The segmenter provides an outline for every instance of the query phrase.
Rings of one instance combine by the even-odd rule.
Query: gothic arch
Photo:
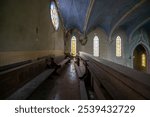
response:
[[[144,48],[146,52],[147,62],[147,66],[146,70],[147,68],[146,72],[150,72],[150,65],[149,67],[150,61],[150,50],[148,46],[149,45],[144,44],[146,43],[140,42],[136,44],[132,47],[131,52],[131,62],[132,68],[134,68],[133,64],[135,63],[133,63],[134,59],[134,52],[136,48],[140,45]]]
[[[146,43],[140,42],[136,44],[132,47],[131,52],[132,57],[133,55],[133,53],[135,49],[138,45],[142,45],[145,49],[148,55],[150,55],[150,50],[148,46],[149,45],[144,44]]]
[[[131,40],[134,34],[138,29],[149,21],[150,21],[150,17],[148,18],[136,26],[132,31],[129,36],[129,42],[131,42]]]

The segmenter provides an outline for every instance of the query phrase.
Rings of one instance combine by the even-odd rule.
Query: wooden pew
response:
[[[23,62],[16,63],[9,65],[1,67],[0,76],[0,99],[5,99],[13,93],[24,85],[28,82],[30,81],[45,70],[46,70],[46,59],[52,57],[50,56],[46,56],[31,60],[30,60]],[[65,57],[63,56],[59,56],[54,58],[59,62]]]
[[[13,93],[19,88],[21,87],[28,82],[38,75],[40,73],[45,70],[46,66],[45,61],[44,59],[40,60],[36,60],[29,63],[18,66],[4,71],[0,72],[0,99],[4,99],[6,98]]]
[[[80,92],[81,100],[88,100],[88,96],[87,91],[84,80],[81,78],[84,76],[85,72],[85,66],[84,66],[82,61],[80,61],[80,65],[79,67],[76,63],[74,64],[75,66],[76,71],[78,75],[78,77],[80,80]]]
[[[64,59],[60,62],[57,64],[61,66],[62,67],[57,70],[59,73],[65,65],[66,64],[70,61],[70,58],[68,57],[65,59]]]
[[[47,69],[45,70],[41,73],[35,77],[35,78],[28,82],[24,85],[11,95],[7,98],[5,99],[10,100],[24,100],[28,98],[35,90],[38,86],[44,82],[54,71],[54,69]],[[63,60],[58,64],[62,66],[61,67],[60,69],[62,69],[64,65],[68,62],[69,58]]]
[[[24,61],[16,63],[10,64],[11,65],[0,66],[0,72],[1,72],[12,69],[13,68],[14,68],[27,64],[32,62],[32,60],[26,60],[28,61]]]
[[[40,84],[41,84],[51,75],[54,70],[55,69],[49,69],[45,70],[45,71],[41,73],[29,82],[27,83],[22,87],[17,90],[17,91],[7,98],[5,99],[10,100],[24,100],[28,98]]]
[[[67,58],[63,60],[58,64],[61,65],[62,67],[71,59],[67,57]]]
[[[76,71],[78,75],[79,78],[81,79],[83,76],[85,72],[83,67],[81,66],[77,66],[79,65],[75,64]]]
[[[104,64],[102,63],[94,57],[90,55],[85,53],[81,53],[80,55],[83,60],[86,59],[86,60],[88,59],[89,60],[88,64],[90,71],[92,75],[92,82],[93,88],[97,96],[97,99],[150,99],[150,75],[140,72],[137,71],[130,74],[130,72],[126,72],[126,70],[129,71],[132,69],[122,66],[119,65],[118,69],[113,68],[112,64],[111,66],[106,64]],[[136,74],[140,74],[141,75],[137,76],[138,78],[137,79],[135,78]],[[120,70],[124,70],[124,72],[122,71]],[[138,76],[143,76],[141,77]],[[144,82],[145,81],[147,82]]]

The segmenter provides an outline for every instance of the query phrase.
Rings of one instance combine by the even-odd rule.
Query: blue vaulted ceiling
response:
[[[93,9],[91,13],[91,15],[88,26],[87,31],[88,33],[92,27],[94,28],[98,26],[99,26],[104,29],[107,33],[109,33],[112,27],[116,22],[114,21],[118,21],[120,18],[121,17],[135,5],[139,0],[96,0],[94,4]]]
[[[128,34],[140,23],[141,23],[150,17],[150,0],[57,0],[58,4],[58,8],[64,24],[66,30],[75,29],[79,30],[81,33],[85,33],[86,34],[98,27],[102,28],[109,35],[111,31],[115,26],[115,28],[119,27],[123,27],[127,33]],[[89,12],[89,16],[88,18],[88,14]],[[85,31],[84,27],[86,27]],[[116,23],[119,22],[119,24]],[[90,4],[93,3],[92,5]]]
[[[64,25],[67,30],[72,29],[77,29],[81,32],[83,33],[83,29],[85,20],[86,18],[86,14],[90,1],[91,0],[58,0],[59,5],[58,5],[60,13],[63,19]]]
[[[126,18],[120,25],[125,29],[127,34],[129,35],[131,31],[135,29],[133,28],[135,28],[140,24],[150,18],[150,2],[148,1],[147,0],[144,4],[139,7],[139,9],[133,11],[132,14],[131,14],[127,17]],[[146,21],[145,23],[147,23]]]

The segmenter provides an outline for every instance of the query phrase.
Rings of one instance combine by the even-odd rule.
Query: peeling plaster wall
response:
[[[30,59],[35,59],[38,57],[46,56],[52,54],[57,56],[59,55],[63,55],[64,49],[64,35],[62,26],[60,26],[59,30],[55,31],[52,25],[50,18],[49,9],[49,5],[50,1],[48,0],[1,0],[0,3],[0,66],[1,66],[17,62],[24,61]]]

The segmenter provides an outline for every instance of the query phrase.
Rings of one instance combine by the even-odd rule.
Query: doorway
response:
[[[133,55],[134,59],[133,57],[133,65],[134,69],[141,71],[142,71],[146,72],[147,70],[147,56],[145,48],[141,45],[138,45],[135,49]]]

